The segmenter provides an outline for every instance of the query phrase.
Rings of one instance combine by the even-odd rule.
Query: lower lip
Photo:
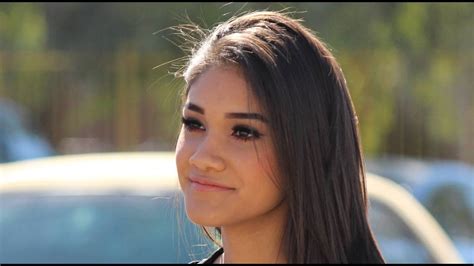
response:
[[[206,185],[199,183],[191,181],[191,188],[197,191],[210,192],[217,192],[230,191],[235,190],[231,188],[227,188],[216,186],[210,185]]]

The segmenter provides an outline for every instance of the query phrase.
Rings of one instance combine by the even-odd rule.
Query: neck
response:
[[[259,217],[246,222],[233,225],[222,226],[221,229],[224,252],[220,259],[225,263],[286,263],[285,248],[282,241],[286,219],[287,209],[285,204],[282,204],[277,207],[268,213]]]

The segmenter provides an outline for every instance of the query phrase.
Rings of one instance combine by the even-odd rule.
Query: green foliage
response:
[[[179,123],[179,92],[184,83],[171,75],[184,61],[174,60],[187,55],[176,44],[176,39],[167,28],[191,20],[209,29],[221,21],[250,10],[284,10],[299,18],[330,47],[344,71],[359,119],[364,151],[370,156],[379,156],[388,153],[416,156],[458,159],[473,162],[472,143],[474,108],[473,72],[474,52],[474,4],[468,3],[253,3],[50,3],[38,4],[24,3],[0,4],[0,96],[11,98],[32,110],[32,118],[46,134],[55,147],[59,148],[63,137],[94,137],[110,143],[114,150],[132,150],[147,142],[159,143],[159,149],[173,149]]]
[[[8,4],[2,3],[0,6],[0,49],[17,50],[41,50],[45,46],[47,30],[47,27],[44,15],[42,11],[38,6],[25,3]]]

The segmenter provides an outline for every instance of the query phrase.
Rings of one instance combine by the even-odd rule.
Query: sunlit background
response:
[[[464,3],[211,3],[0,3],[0,163],[57,155],[135,151],[173,151],[178,129],[179,92],[184,82],[172,76],[177,67],[171,61],[186,55],[176,44],[177,39],[167,27],[188,22],[188,18],[206,28],[210,28],[234,15],[249,10],[291,10],[328,45],[343,69],[358,116],[363,147],[368,170],[389,177],[405,187],[419,199],[455,241],[466,260],[474,262],[474,78],[474,3]]]

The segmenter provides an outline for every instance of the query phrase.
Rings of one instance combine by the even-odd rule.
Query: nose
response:
[[[208,135],[198,144],[196,150],[189,159],[189,163],[197,168],[201,171],[206,172],[211,171],[215,171],[217,172],[225,170],[225,163],[222,157],[218,152],[222,149],[219,149],[219,144],[211,139]]]

